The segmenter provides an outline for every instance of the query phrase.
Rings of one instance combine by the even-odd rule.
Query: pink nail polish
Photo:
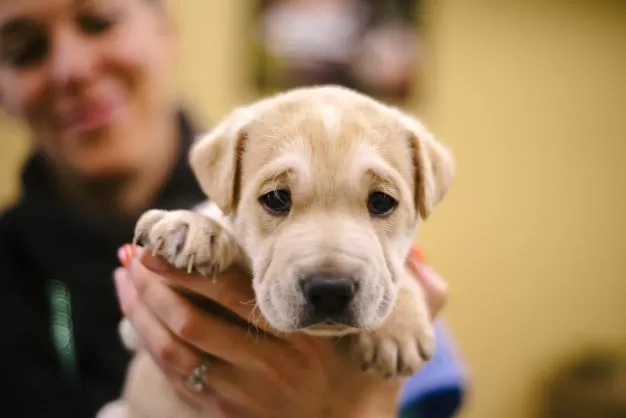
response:
[[[118,258],[121,264],[125,267],[129,267],[130,264],[134,256],[138,253],[138,248],[130,244],[126,244],[119,248],[118,253]]]

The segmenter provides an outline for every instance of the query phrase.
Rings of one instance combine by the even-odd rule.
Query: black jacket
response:
[[[117,216],[95,218],[77,210],[62,199],[50,182],[49,168],[42,156],[35,154],[28,160],[22,175],[21,197],[16,205],[4,212],[0,219],[0,319],[2,323],[0,350],[0,404],[3,411],[13,418],[92,418],[102,405],[119,397],[126,369],[130,356],[121,344],[117,329],[121,317],[114,291],[112,272],[118,265],[116,254],[120,245],[131,241],[136,220]],[[150,207],[166,209],[189,207],[204,199],[187,163],[187,152],[194,133],[188,119],[180,114],[180,138],[183,144],[178,163],[165,186]]]

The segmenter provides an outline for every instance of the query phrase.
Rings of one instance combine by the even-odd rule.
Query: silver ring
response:
[[[208,364],[206,361],[195,367],[187,379],[187,386],[192,390],[196,392],[203,392],[205,388],[205,378],[208,371]]]

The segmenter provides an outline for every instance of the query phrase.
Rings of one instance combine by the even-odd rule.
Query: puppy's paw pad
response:
[[[372,332],[363,332],[357,338],[357,351],[362,370],[375,373],[387,379],[398,377],[407,377],[412,375],[423,366],[424,362],[432,357],[435,347],[435,335],[432,327],[428,326],[421,330],[402,333],[392,333],[383,329]]]

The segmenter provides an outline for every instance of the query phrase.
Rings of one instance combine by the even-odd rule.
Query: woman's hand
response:
[[[221,410],[224,417],[328,417],[357,418],[395,416],[399,382],[384,380],[362,372],[352,363],[339,355],[330,339],[314,338],[301,334],[278,337],[262,331],[269,329],[254,308],[250,277],[235,269],[229,270],[214,281],[198,275],[190,275],[172,270],[162,261],[145,252],[131,262],[128,269],[121,268],[116,271],[115,280],[122,310],[132,322],[145,348],[149,351],[176,388],[197,403]],[[447,291],[438,276],[413,256],[408,265],[425,287],[433,315],[440,310]],[[200,309],[172,289],[171,285],[188,289],[207,298],[217,301],[242,319],[258,326],[241,326],[218,315]],[[189,377],[203,360],[200,352],[208,353],[214,358],[205,369],[203,392],[192,391],[186,384]]]
[[[414,247],[407,262],[409,269],[420,283],[425,292],[427,301],[433,318],[436,317],[443,307],[448,297],[448,285],[427,263],[421,251],[418,247]]]

